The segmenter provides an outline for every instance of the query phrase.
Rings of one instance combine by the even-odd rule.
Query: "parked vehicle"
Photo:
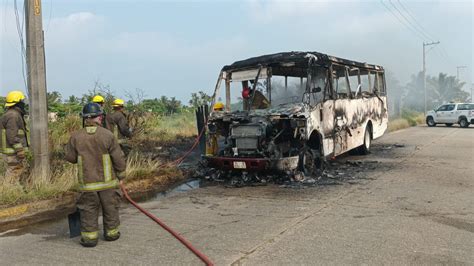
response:
[[[438,107],[437,109],[427,112],[426,120],[426,124],[430,127],[434,127],[438,124],[444,124],[449,127],[454,124],[458,124],[462,127],[465,128],[474,123],[474,103],[447,103],[449,104],[444,104]]]
[[[384,69],[380,66],[343,59],[316,52],[286,52],[251,58],[223,67],[219,76],[215,92],[216,97],[220,97],[221,81],[224,81],[225,94],[221,98],[225,100],[225,108],[217,111],[212,108],[207,123],[207,145],[205,157],[210,167],[228,171],[243,171],[247,172],[272,170],[313,172],[325,158],[336,156],[354,149],[365,155],[369,152],[372,140],[382,136],[387,128],[388,117]]]

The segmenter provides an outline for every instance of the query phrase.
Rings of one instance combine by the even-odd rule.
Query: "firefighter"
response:
[[[249,106],[250,101],[252,101],[251,109],[265,109],[270,107],[270,103],[267,98],[263,95],[263,93],[258,90],[253,90],[248,87],[248,83],[249,82],[245,81],[241,83],[243,84],[242,97],[244,101],[244,110],[248,109],[248,104]]]
[[[108,122],[107,115],[105,111],[105,101],[104,97],[98,94],[94,96],[93,95],[92,101],[93,103],[97,103],[101,107],[103,114],[103,119],[102,124],[101,126],[105,128],[109,128]]]
[[[108,241],[113,241],[119,239],[120,233],[118,228],[120,223],[119,216],[119,207],[121,199],[121,195],[118,186],[122,181],[126,167],[126,163],[124,155],[116,139],[110,131],[102,127],[103,112],[98,104],[94,103],[88,103],[83,108],[81,115],[84,121],[85,127],[73,133],[65,149],[65,159],[72,163],[77,163],[78,167],[78,172],[79,188],[82,193],[79,198],[77,204],[80,213],[81,227],[81,239],[80,243],[85,247],[93,247],[97,245],[99,234],[99,227],[98,222],[99,208],[101,208],[103,216],[104,232],[104,238]]]
[[[113,112],[107,117],[108,121],[108,129],[113,132],[114,135],[121,147],[125,154],[127,155],[131,149],[126,141],[132,136],[130,127],[129,126],[127,117],[124,111],[124,100],[120,99],[115,99],[112,104]]]
[[[26,114],[24,101],[25,97],[21,91],[12,91],[7,94],[5,106],[6,111],[0,118],[0,130],[1,134],[0,141],[1,145],[0,150],[4,154],[4,158],[7,164],[4,183],[19,184],[22,176],[25,171],[24,162],[25,164],[25,152],[28,148],[28,143],[26,133],[26,126],[24,116]]]
[[[218,142],[219,134],[218,129],[215,124],[211,124],[213,123],[207,125],[208,129],[207,128],[206,149],[206,155],[210,156],[214,156],[218,154],[218,148],[219,150]],[[223,112],[224,110],[224,104],[221,102],[216,102],[213,107],[213,111],[218,112]]]

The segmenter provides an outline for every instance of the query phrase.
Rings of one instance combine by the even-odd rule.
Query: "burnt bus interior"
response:
[[[218,95],[222,79],[225,83],[225,111],[211,111],[207,125],[206,157],[212,166],[229,170],[264,170],[270,167],[280,167],[284,170],[295,168],[304,168],[305,161],[302,157],[310,157],[306,160],[311,161],[320,154],[317,150],[308,155],[308,150],[315,150],[307,146],[310,137],[307,131],[307,124],[311,118],[311,113],[319,103],[328,100],[364,98],[385,94],[383,71],[382,67],[332,57],[321,53],[291,52],[258,57],[236,62],[223,68],[216,89]],[[244,108],[231,104],[231,92],[239,95],[244,86],[248,83],[252,90],[259,90],[272,105],[262,110],[253,109],[251,103],[243,104]],[[235,158],[247,160],[236,165]],[[246,99],[239,98],[241,105]]]

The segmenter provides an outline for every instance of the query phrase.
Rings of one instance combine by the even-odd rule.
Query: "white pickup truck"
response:
[[[458,123],[461,127],[465,128],[469,126],[469,124],[474,124],[474,103],[449,103],[439,106],[436,110],[428,111],[426,117],[426,124],[430,127],[436,126],[438,124],[444,124],[448,127]]]

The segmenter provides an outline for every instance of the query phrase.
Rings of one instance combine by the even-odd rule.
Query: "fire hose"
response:
[[[122,183],[120,186],[125,198],[135,207],[140,211],[158,224],[164,229],[167,231],[178,240],[192,252],[207,265],[209,266],[213,265],[212,261],[205,255],[194,247],[193,247],[191,243],[178,233],[168,226],[158,218],[146,210],[144,209],[131,199]]]
[[[210,266],[214,265],[210,259],[205,255],[194,247],[193,247],[191,243],[178,233],[168,226],[158,218],[140,206],[134,201],[131,198],[128,194],[123,184],[120,184],[120,187],[123,193],[125,198],[136,208],[140,211],[158,224],[167,231],[198,257],[201,260],[207,265]],[[197,136],[192,146],[180,157],[172,162],[161,165],[159,166],[169,166],[178,165],[183,162],[186,157],[188,157],[198,144],[201,137],[205,133],[205,128],[204,126]],[[207,118],[205,122],[207,123]]]

